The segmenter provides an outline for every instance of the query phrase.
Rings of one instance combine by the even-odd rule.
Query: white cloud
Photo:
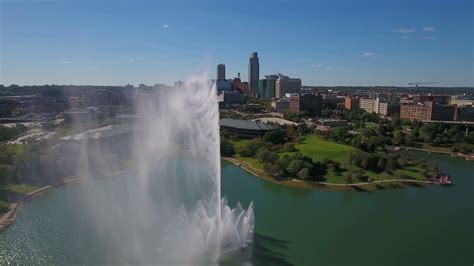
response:
[[[324,66],[321,64],[312,64],[307,66],[310,68],[320,68]]]
[[[371,52],[365,52],[361,54],[361,57],[368,58],[374,58],[376,57],[375,53]]]
[[[431,26],[426,26],[422,28],[422,31],[425,32],[434,32],[435,30],[435,28]]]
[[[434,40],[437,38],[434,36],[420,36],[418,37],[417,38],[417,39],[424,40]]]
[[[405,39],[409,39],[412,37],[408,35],[403,35],[402,38]]]
[[[167,29],[170,27],[166,24],[165,24],[161,26],[163,27],[161,28]]]
[[[71,62],[66,60],[62,60],[60,61],[59,62],[59,63],[64,64],[68,64]]]
[[[330,67],[324,67],[324,70],[329,71],[333,70],[336,68]]]
[[[392,30],[392,32],[397,33],[401,33],[405,34],[414,33],[415,31],[415,29],[411,28],[412,29],[398,28],[400,29],[396,29]]]
[[[128,61],[133,62],[134,60],[134,58],[127,58]]]

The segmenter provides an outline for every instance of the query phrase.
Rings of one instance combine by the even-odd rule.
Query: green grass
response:
[[[295,145],[298,152],[311,157],[315,161],[321,161],[325,159],[328,159],[341,162],[342,171],[337,173],[330,171],[326,173],[324,182],[344,184],[347,183],[343,176],[343,173],[350,170],[355,167],[362,170],[362,177],[351,181],[354,183],[367,182],[368,177],[369,178],[375,181],[381,180],[379,173],[362,169],[358,167],[350,165],[347,160],[350,154],[355,148],[351,147],[351,146],[323,140],[318,135],[305,136],[305,140],[303,143]],[[410,179],[421,180],[426,180],[426,178],[421,175],[422,170],[420,166],[412,165],[396,170],[396,173],[401,173],[405,175]],[[235,156],[236,159],[249,163],[253,168],[263,171],[263,164],[254,158]],[[232,143],[236,149],[249,141],[250,140],[233,140]],[[294,153],[284,152],[279,152],[280,157],[286,154],[290,155]],[[396,179],[395,175],[388,177],[388,179]],[[433,175],[436,173],[430,173]]]
[[[6,189],[11,191],[15,193],[25,195],[37,189],[39,189],[39,187],[30,185],[22,184],[10,184],[5,187]]]
[[[315,161],[321,161],[325,158],[341,162],[346,160],[351,152],[351,151],[355,149],[347,145],[340,144],[323,140],[317,135],[310,135],[305,137],[306,139],[304,143],[295,145],[296,149],[301,153],[305,155],[309,156]]]
[[[244,145],[251,140],[243,139],[238,139],[236,140],[230,140],[230,141],[233,145],[235,149],[237,149]]]
[[[0,200],[0,212],[5,211],[6,211],[9,206],[9,203],[8,203],[4,201]]]
[[[370,129],[375,129],[377,126],[377,124],[373,122],[365,122],[365,128]]]
[[[263,172],[263,164],[256,159],[257,158],[246,157],[242,157],[236,156],[235,158],[242,161],[250,163],[250,165],[254,168],[258,170],[262,170]]]
[[[16,144],[14,145],[7,145],[7,147],[17,155],[21,155],[25,150],[26,149],[26,145],[24,144]]]

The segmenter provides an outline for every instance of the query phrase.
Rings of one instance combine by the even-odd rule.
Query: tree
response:
[[[261,140],[257,139],[249,141],[237,149],[237,152],[240,156],[245,157],[254,157],[256,154],[258,149],[264,146],[266,146],[266,143]]]
[[[281,129],[277,129],[279,130],[275,130],[265,133],[264,137],[263,135],[263,140],[266,142],[270,142],[274,144],[281,144],[285,143],[287,136],[285,131]]]
[[[306,180],[309,179],[310,175],[310,172],[308,168],[304,168],[302,169],[297,173],[297,177],[302,180]]]
[[[384,158],[383,157],[379,158],[379,159],[376,166],[377,170],[382,171],[384,171],[386,166],[387,160]]]
[[[261,147],[257,152],[255,157],[261,162],[267,162],[274,163],[279,158],[278,153],[270,151],[265,147]]]
[[[351,172],[348,172],[348,171],[344,173],[343,176],[346,181],[346,186],[348,186],[348,184],[352,183],[352,176]]]
[[[385,166],[385,171],[390,172],[392,172],[398,169],[398,165],[397,160],[393,157],[391,156],[387,158],[386,167]]]
[[[286,169],[289,174],[294,175],[295,175],[302,169],[303,165],[303,161],[301,160],[292,160],[288,165]]]
[[[235,155],[235,151],[234,147],[231,142],[223,138],[221,138],[220,148],[222,156],[231,157]]]
[[[360,165],[362,168],[367,170],[368,168],[369,170],[369,158],[368,156],[364,156],[360,164]]]
[[[283,150],[287,152],[293,152],[297,151],[293,143],[285,143],[283,147]]]
[[[15,167],[12,165],[1,164],[0,167],[0,184],[6,184],[10,182],[14,179],[15,175]]]
[[[277,178],[282,178],[284,173],[283,169],[277,164],[265,163],[264,166],[264,170],[271,175],[275,176]]]

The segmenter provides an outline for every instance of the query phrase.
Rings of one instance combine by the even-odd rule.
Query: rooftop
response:
[[[220,120],[220,126],[236,128],[250,130],[269,131],[278,129],[280,127],[273,125],[267,124],[255,121],[241,120],[225,118],[221,119]]]
[[[116,124],[90,130],[80,133],[63,137],[62,136],[61,140],[71,141],[72,140],[79,141],[89,139],[95,139],[111,137],[119,135],[129,134],[135,130],[131,125],[121,124]]]

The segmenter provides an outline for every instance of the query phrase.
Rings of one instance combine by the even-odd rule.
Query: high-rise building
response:
[[[260,80],[259,87],[259,96],[262,98],[266,99],[273,98],[275,97],[276,81],[278,77],[277,75],[266,75],[265,78]]]
[[[225,80],[225,65],[223,64],[218,64],[217,67],[217,78],[218,82],[220,80]]]
[[[252,52],[249,59],[248,71],[248,75],[249,93],[252,95],[258,93],[259,81],[259,61],[257,52]]]
[[[301,90],[301,79],[297,78],[290,78],[286,76],[280,74],[279,73],[277,81],[276,79],[275,97],[277,98],[281,98],[285,97],[285,94],[290,93],[299,93]]]

